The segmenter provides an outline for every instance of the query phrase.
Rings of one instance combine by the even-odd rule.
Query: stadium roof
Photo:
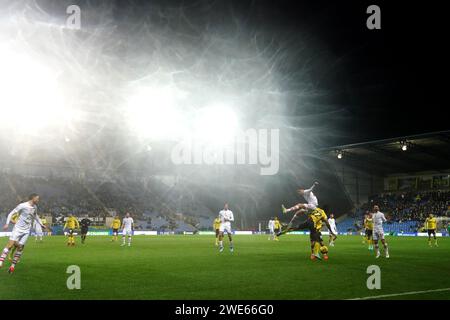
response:
[[[325,155],[330,161],[342,161],[349,166],[364,171],[382,175],[415,173],[420,172],[443,172],[450,169],[450,130],[448,130],[393,138],[324,148],[319,150],[320,154]],[[342,158],[337,158],[340,153]]]

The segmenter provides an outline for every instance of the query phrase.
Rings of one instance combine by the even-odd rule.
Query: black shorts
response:
[[[112,233],[116,235],[118,234],[118,229],[113,229]]]
[[[321,236],[321,232],[314,229],[315,230],[310,230],[310,240],[313,241],[321,243],[323,242],[323,240]]]
[[[369,229],[366,229],[365,232],[366,237],[368,238],[372,238],[373,234],[373,230]]]
[[[219,229],[215,229],[216,238],[219,234],[220,232],[220,230]]]
[[[308,218],[306,221],[300,224],[299,223],[298,229],[301,230],[307,229],[310,233],[310,240],[313,241],[321,243],[323,240],[321,236],[321,232],[315,229],[314,224],[314,222],[310,219]]]
[[[427,231],[429,236],[431,236],[433,234],[435,237],[436,235],[436,230],[434,229],[428,229]]]
[[[81,228],[81,233],[82,235],[86,235],[88,232],[88,228]]]
[[[68,232],[69,235],[72,236],[74,232],[74,229],[69,229]]]
[[[312,220],[308,218],[307,220],[302,223],[299,224],[297,228],[299,230],[304,230],[306,229],[310,231],[310,232],[315,230],[314,226],[314,222]]]

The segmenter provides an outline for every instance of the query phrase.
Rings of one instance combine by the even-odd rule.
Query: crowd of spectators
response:
[[[386,193],[384,194],[376,195],[370,198],[369,202],[362,206],[363,213],[375,204],[379,205],[382,211],[386,213],[390,216],[390,220],[399,222],[416,220],[421,221],[425,220],[427,216],[431,213],[436,216],[448,216],[450,208],[450,191],[446,190],[436,190],[438,191],[418,192]]]

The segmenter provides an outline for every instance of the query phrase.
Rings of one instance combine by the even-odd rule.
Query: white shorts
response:
[[[132,236],[132,229],[124,229],[122,232],[123,235],[126,236],[124,235]]]
[[[331,232],[336,235],[338,234],[337,229],[335,228],[331,228]]]
[[[11,235],[9,239],[10,240],[18,242],[21,245],[25,245],[26,242],[29,236],[30,231],[28,229],[27,231],[19,230],[15,228],[13,228]]]
[[[274,231],[275,233],[274,228],[269,228],[269,232],[272,233],[274,233]]]
[[[380,229],[374,229],[373,232],[373,240],[384,240],[384,230]]]
[[[228,234],[232,234],[231,225],[231,223],[229,222],[223,222],[225,223],[221,223],[219,229],[220,232],[227,232]]]
[[[316,205],[312,204],[308,204],[310,203],[306,204],[307,209],[310,210],[314,210],[318,207]]]

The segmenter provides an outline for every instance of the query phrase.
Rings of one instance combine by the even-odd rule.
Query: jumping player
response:
[[[386,258],[389,258],[389,254],[387,242],[385,240],[384,236],[383,223],[387,221],[385,217],[384,213],[380,212],[379,210],[379,206],[374,204],[372,217],[374,226],[373,229],[373,239],[376,252],[376,258],[380,258],[380,252],[378,242],[380,239],[384,248]]]
[[[299,195],[303,196],[307,203],[300,203],[290,208],[286,209],[284,205],[282,205],[282,210],[283,214],[286,213],[293,211],[303,210],[307,211],[311,211],[317,208],[318,206],[318,202],[317,198],[312,191],[319,183],[318,182],[314,182],[313,186],[311,188],[304,190],[306,189],[298,189],[297,192]]]
[[[428,235],[428,243],[430,247],[432,247],[431,240],[431,235],[433,235],[434,239],[434,243],[436,247],[438,247],[436,234],[437,222],[436,218],[430,213],[428,217],[426,218],[425,223],[425,228],[427,229]]]
[[[224,208],[224,209],[219,212],[219,217],[221,222],[219,230],[219,252],[223,252],[224,248],[223,246],[223,242],[224,232],[227,232],[230,244],[230,252],[234,252],[234,248],[231,233],[232,233],[231,226],[231,222],[235,221],[234,220],[234,216],[233,213],[229,208],[228,203],[225,203]]]
[[[81,231],[81,243],[84,244],[85,242],[89,227],[91,223],[91,221],[87,216],[80,221]]]
[[[39,201],[39,195],[34,193],[29,196],[28,201],[20,204],[13,210],[9,214],[7,218],[6,223],[3,227],[5,231],[8,229],[11,219],[14,214],[19,214],[18,220],[15,224],[8,242],[6,246],[3,250],[0,256],[0,268],[2,267],[5,259],[12,248],[15,247],[16,249],[11,265],[8,271],[11,275],[14,272],[16,264],[20,261],[23,251],[25,245],[30,233],[33,221],[40,223],[37,213],[37,205]],[[41,225],[42,229],[47,227]]]

